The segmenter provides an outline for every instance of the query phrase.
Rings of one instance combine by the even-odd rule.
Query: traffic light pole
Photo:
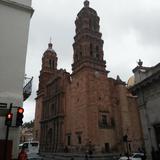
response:
[[[5,143],[4,154],[4,160],[7,160],[7,156],[8,146],[8,142],[9,130],[9,126],[7,124],[6,133]],[[12,104],[13,106],[12,102],[10,105],[9,112],[11,112],[12,108]]]
[[[7,156],[8,144],[8,140],[9,130],[9,126],[7,126],[6,133],[5,143],[4,156],[4,160],[7,160]]]

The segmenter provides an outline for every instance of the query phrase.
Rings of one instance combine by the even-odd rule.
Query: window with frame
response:
[[[96,51],[98,54],[99,50],[99,46],[96,46]]]
[[[51,106],[51,114],[54,115],[55,115],[55,106],[56,108],[55,103],[52,103]]]
[[[102,128],[107,128],[109,126],[108,123],[108,116],[106,112],[100,112],[99,117],[99,127]]]
[[[55,64],[53,59],[52,62],[52,67],[54,70],[54,64]]]
[[[90,45],[90,55],[93,56],[93,46],[91,42]]]
[[[99,58],[99,54],[97,52],[96,57],[98,60]]]
[[[23,148],[27,149],[28,147],[28,143],[24,143],[23,146]]]
[[[107,125],[107,115],[102,115],[101,119],[102,117],[102,123],[103,125]]]
[[[71,144],[71,135],[67,135],[67,145],[70,146]]]
[[[82,52],[79,53],[80,57],[82,57]]]
[[[82,138],[80,134],[78,135],[77,136],[78,144],[81,144],[82,142]]]
[[[38,138],[38,130],[36,130],[35,137]]]
[[[32,142],[31,144],[33,147],[37,147],[38,146],[38,142]]]
[[[52,68],[52,62],[50,58],[49,61],[49,68]]]

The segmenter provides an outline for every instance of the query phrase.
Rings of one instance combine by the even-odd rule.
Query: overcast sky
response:
[[[160,0],[90,0],[90,7],[96,10],[100,19],[100,30],[102,34],[102,38],[104,41],[104,58],[108,64],[106,69],[110,71],[109,76],[115,78],[118,74],[122,80],[127,82],[128,78],[133,74],[132,70],[137,64],[138,59],[142,60],[144,66],[153,66],[160,62]],[[24,103],[25,112],[24,121],[29,121],[34,119],[35,109],[35,100],[37,88],[39,83],[38,78],[41,67],[41,59],[44,52],[47,49],[50,37],[52,38],[53,47],[57,54],[58,58],[58,68],[65,68],[69,72],[71,72],[71,66],[73,59],[73,51],[72,46],[75,33],[75,26],[74,22],[77,14],[83,6],[84,0],[32,0],[32,6],[35,11],[31,19],[27,54],[26,69],[26,73],[29,77],[34,76],[32,96]]]

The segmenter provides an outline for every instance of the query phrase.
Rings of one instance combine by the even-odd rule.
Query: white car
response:
[[[29,154],[27,160],[43,160],[43,158],[37,154]]]
[[[30,142],[24,142],[22,146],[24,149],[25,147],[25,150],[27,154],[27,155],[37,153],[35,154],[39,153],[39,142],[37,141],[32,141]]]
[[[133,153],[130,157],[129,155],[129,160],[142,160],[142,158],[144,155],[144,153]],[[128,160],[128,157],[126,156],[122,156],[122,158],[121,156],[119,160]]]

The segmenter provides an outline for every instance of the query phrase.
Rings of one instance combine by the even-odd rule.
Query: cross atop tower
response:
[[[84,2],[84,7],[89,7],[89,2],[90,1],[86,0]]]
[[[50,37],[50,41],[48,42],[52,43],[52,37]]]
[[[143,63],[140,58],[138,62],[137,61],[138,65],[138,66],[142,67]]]
[[[50,36],[50,40],[48,45],[48,49],[52,49],[53,44],[52,43],[52,38]]]

